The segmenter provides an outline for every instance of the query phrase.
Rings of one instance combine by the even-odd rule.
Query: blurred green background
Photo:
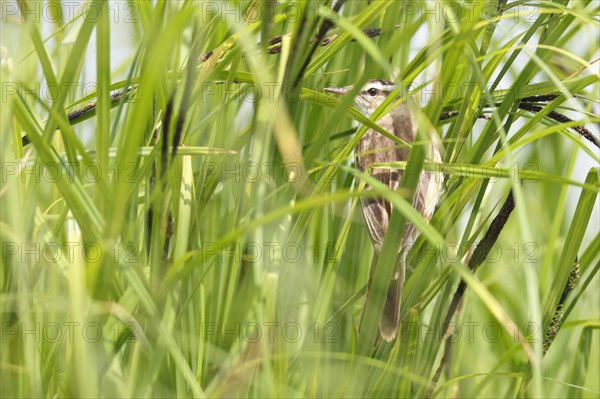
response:
[[[599,397],[600,257],[598,147],[573,127],[584,126],[598,139],[599,45],[599,3],[595,1],[401,1],[397,0],[181,1],[23,1],[0,2],[2,60],[0,230],[2,240],[0,390],[7,397]],[[444,192],[430,226],[415,243],[402,302],[402,324],[395,342],[376,342],[377,324],[358,328],[373,250],[360,215],[359,198],[365,195],[351,153],[366,124],[347,99],[329,97],[323,87],[364,83],[371,78],[388,79],[400,85],[399,98],[414,97],[420,137],[412,148],[424,147],[435,133],[446,147],[442,165],[419,164],[411,170],[414,177],[424,167],[444,172]],[[516,208],[480,268],[473,274],[464,267],[512,189]],[[443,323],[461,277],[468,287],[447,340]],[[535,102],[541,112],[519,109],[523,97],[548,96]],[[406,203],[404,196],[375,187],[371,194]],[[564,291],[576,264],[581,278]],[[559,302],[562,316],[552,323]]]

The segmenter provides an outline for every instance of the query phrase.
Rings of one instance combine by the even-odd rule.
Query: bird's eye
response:
[[[368,89],[367,93],[371,96],[376,96],[378,92],[379,91],[375,88],[372,88]]]

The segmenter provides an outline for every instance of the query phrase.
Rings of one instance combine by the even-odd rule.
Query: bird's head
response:
[[[385,100],[396,87],[392,82],[379,79],[373,79],[368,81],[354,99],[355,104],[364,115],[370,117],[373,113]],[[351,92],[353,86],[344,86],[346,87],[332,88],[325,88],[324,90],[331,93],[342,95],[346,95]]]

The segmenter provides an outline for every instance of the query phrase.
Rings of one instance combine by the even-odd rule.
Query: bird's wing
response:
[[[361,207],[368,233],[377,252],[381,250],[382,243],[389,224],[392,211],[392,206],[386,199],[379,197],[374,198],[363,198],[361,201]],[[376,170],[371,175],[384,184],[388,186],[391,191],[397,190],[401,179],[402,171],[398,170]]]

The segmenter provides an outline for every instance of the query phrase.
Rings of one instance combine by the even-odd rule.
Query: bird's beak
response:
[[[335,94],[341,95],[345,95],[349,93],[351,91],[352,87],[353,86],[344,86],[346,87],[332,88],[324,88],[324,91]]]

